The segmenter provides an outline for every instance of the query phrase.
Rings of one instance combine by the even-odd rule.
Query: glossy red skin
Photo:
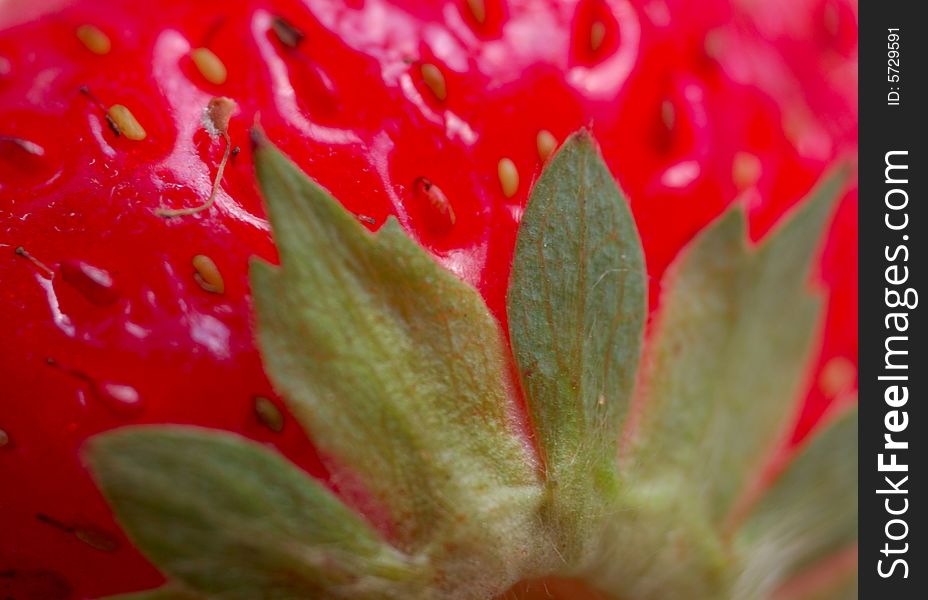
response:
[[[488,20],[480,26],[458,2],[312,2],[311,9],[295,1],[142,3],[126,0],[110,3],[78,1],[57,12],[39,3],[13,3],[0,20],[0,135],[28,140],[45,150],[39,157],[0,140],[0,425],[11,441],[0,449],[0,591],[16,597],[45,584],[45,596],[84,598],[153,587],[163,579],[123,537],[79,459],[79,445],[97,432],[132,423],[188,423],[234,431],[274,446],[317,476],[327,476],[316,451],[291,421],[279,435],[262,426],[252,413],[255,394],[275,398],[256,351],[246,265],[252,255],[275,261],[275,252],[254,180],[247,131],[258,115],[267,135],[354,212],[375,219],[377,228],[391,213],[445,265],[478,288],[501,321],[514,236],[531,182],[542,167],[534,145],[538,129],[549,129],[559,140],[580,126],[591,126],[610,167],[629,196],[641,232],[656,309],[660,277],[681,246],[743,192],[750,209],[752,237],[759,238],[806,191],[836,157],[855,150],[857,87],[844,81],[856,66],[855,9],[832,0],[792,3],[788,19],[775,20],[718,2],[558,3],[527,0],[505,4],[488,0]],[[842,199],[823,254],[819,279],[830,293],[822,346],[814,371],[836,356],[856,364],[856,191]],[[229,130],[241,152],[229,163],[213,210],[166,221],[153,210],[196,205],[206,199],[224,145],[201,127],[201,109],[216,95],[230,96],[240,104]],[[80,261],[109,272],[118,292],[115,302],[98,302],[61,276],[46,280],[40,268],[12,251],[19,245],[60,274],[62,261]],[[114,137],[99,108],[77,91],[84,84],[105,104],[127,105],[149,134],[143,142]],[[449,232],[435,227],[415,190],[419,176],[441,187],[457,218]],[[226,63],[230,77],[221,87],[206,83],[185,55],[195,46],[209,46]],[[36,518],[38,512],[69,526],[102,528],[120,541],[117,550],[104,552]],[[224,294],[209,294],[196,284],[190,259],[198,253],[213,257],[225,280]],[[763,169],[756,185],[741,190],[732,179],[732,161],[739,150],[758,155]],[[142,400],[138,413],[114,410],[98,390],[106,382],[133,386]],[[90,22],[109,34],[114,48],[106,57],[88,53],[72,32]],[[813,372],[797,438],[808,430],[834,398],[821,392]],[[307,35],[297,50],[287,50],[268,29],[272,14],[281,14]],[[439,64],[447,79],[448,99],[439,103],[419,79],[421,61]],[[510,156],[522,175],[517,196],[504,198],[496,174],[497,161]],[[605,21],[607,34],[595,53],[588,44],[592,19]],[[661,119],[664,100],[676,108],[672,130]],[[698,169],[691,182],[685,180],[688,160]]]

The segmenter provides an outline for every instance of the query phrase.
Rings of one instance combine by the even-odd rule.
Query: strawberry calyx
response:
[[[441,266],[391,218],[373,234],[256,130],[253,154],[282,265],[253,261],[252,276],[261,351],[267,372],[296,420],[328,456],[335,483],[359,482],[379,511],[364,511],[262,445],[232,434],[192,427],[136,426],[99,435],[87,447],[87,461],[129,536],[168,577],[169,585],[136,598],[270,597],[363,598],[493,598],[536,580],[570,581],[611,599],[646,600],[685,597],[751,599],[769,597],[781,583],[856,539],[856,515],[845,500],[856,492],[856,412],[848,413],[813,438],[763,497],[733,529],[726,522],[766,450],[782,435],[821,310],[806,285],[811,260],[843,175],[840,171],[825,180],[789,219],[756,248],[748,245],[743,211],[736,206],[705,231],[683,252],[667,280],[655,339],[642,349],[648,285],[635,221],[589,134],[582,131],[566,139],[534,185],[519,229],[507,302],[510,343],[478,292]],[[518,417],[520,388],[529,413],[527,425]],[[510,359],[520,380],[510,379]]]

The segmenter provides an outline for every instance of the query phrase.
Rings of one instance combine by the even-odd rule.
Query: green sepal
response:
[[[544,465],[551,504],[549,510],[557,528],[566,527],[570,538],[588,543],[591,529],[601,528],[602,509],[614,502],[617,486],[616,455],[620,429],[634,385],[646,312],[646,278],[643,256],[635,224],[627,204],[588,132],[582,131],[568,138],[535,183],[521,222],[516,245],[507,300],[511,342]],[[587,530],[576,536],[582,520]]]
[[[277,453],[235,435],[194,428],[160,426],[125,428],[92,438],[86,455],[103,492],[129,536],[166,575],[184,587],[212,598],[239,599],[302,597],[327,598],[384,598],[384,590],[401,589],[412,581],[421,586],[428,576],[408,558],[385,543],[361,518],[323,487]],[[152,594],[167,594],[168,599],[185,596],[169,588]]]
[[[858,536],[857,500],[858,480],[857,440],[858,436],[858,411],[855,407],[815,434],[805,445],[783,473],[765,494],[736,535],[735,546],[745,559],[744,571],[736,589],[736,598],[746,600],[763,596],[773,586],[797,574],[803,569],[853,544]]]
[[[527,444],[519,437],[513,416],[516,398],[508,375],[504,336],[478,292],[441,266],[405,233],[392,217],[373,235],[337,201],[259,135],[254,158],[280,255],[281,267],[255,261],[251,278],[258,318],[260,346],[268,374],[316,445],[333,460],[333,474],[347,471],[377,503],[388,510],[397,545],[410,554],[421,554],[444,573],[447,589],[467,590],[512,577],[536,556],[539,535],[535,510],[540,498],[539,473]]]
[[[683,252],[666,275],[658,316],[645,359],[641,414],[631,455],[635,473],[633,484],[665,487],[704,507],[712,523],[722,524],[735,500],[787,424],[802,384],[821,315],[821,301],[810,287],[810,268],[828,216],[845,177],[842,170],[826,178],[797,209],[755,247],[749,246],[745,211],[737,205],[708,227]]]
[[[827,180],[756,248],[748,244],[746,219],[742,208],[735,205],[685,247],[666,277],[657,320],[646,351],[637,408],[638,418],[623,465],[619,512],[614,519],[612,545],[608,544],[593,575],[603,588],[614,590],[619,597],[653,600],[675,597],[714,598],[729,597],[742,569],[742,556],[731,549],[722,527],[735,499],[778,439],[797,398],[819,319],[819,303],[809,286],[810,265],[842,177],[839,173]]]

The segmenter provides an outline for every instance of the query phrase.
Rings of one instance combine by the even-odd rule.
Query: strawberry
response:
[[[131,424],[185,424],[232,432],[271,447],[329,487],[406,553],[425,535],[397,516],[388,485],[372,486],[367,459],[356,458],[325,435],[346,432],[308,422],[265,342],[260,352],[256,340],[267,327],[269,299],[256,310],[248,260],[279,261],[281,217],[272,230],[253,170],[262,151],[267,165],[277,164],[266,141],[253,146],[248,135],[254,123],[369,231],[380,231],[392,215],[413,240],[462,282],[476,289],[501,331],[513,337],[514,373],[528,400],[513,400],[521,437],[544,421],[520,355],[510,284],[516,238],[543,166],[572,132],[587,125],[629,204],[647,268],[649,343],[666,331],[665,288],[696,242],[737,198],[746,208],[751,239],[766,238],[836,158],[855,149],[854,93],[818,83],[817,72],[836,79],[854,65],[853,10],[836,1],[811,2],[776,30],[754,5],[585,1],[564,6],[474,0],[442,3],[259,2],[226,4],[163,2],[150,12],[133,2],[69,2],[64,8],[13,3],[0,14],[0,244],[8,259],[0,262],[0,367],[4,391],[0,409],[0,589],[11,597],[82,598],[149,589],[178,578],[139,528],[124,481],[148,490],[137,457],[188,443],[187,432],[148,433],[176,438],[136,451],[132,437],[96,436]],[[820,280],[828,294],[821,341],[810,356],[812,376],[794,438],[800,443],[832,402],[847,403],[856,385],[856,194],[851,189],[838,205],[821,256]],[[602,523],[571,518],[578,506],[614,506],[614,496],[579,479],[546,509],[558,525],[552,545],[592,572],[588,556],[610,554],[576,545],[577,536],[595,540]],[[478,597],[521,579],[549,574],[550,556],[533,557],[533,568],[483,551],[477,564],[502,564],[520,575],[452,580]],[[122,450],[123,464],[81,453],[89,438]],[[627,412],[637,431],[658,431],[643,401]],[[651,390],[665,380],[653,350],[643,372]],[[647,432],[625,445],[629,456],[661,435]],[[487,445],[518,455],[508,436],[497,432]],[[533,441],[544,460],[556,465],[540,434]],[[421,575],[406,570],[405,555],[393,557],[415,585]],[[334,503],[332,522],[355,523]],[[460,578],[452,557],[434,562]],[[532,538],[533,530],[515,528],[511,540]],[[611,591],[611,577],[603,574],[592,585]],[[282,323],[280,340],[301,323]],[[121,518],[118,525],[98,481]],[[551,416],[552,436],[565,425]],[[96,464],[96,482],[83,461]],[[654,590],[634,588],[643,599]]]

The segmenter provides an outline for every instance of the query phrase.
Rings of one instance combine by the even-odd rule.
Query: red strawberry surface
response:
[[[279,403],[264,373],[254,339],[254,317],[247,276],[250,257],[277,258],[255,181],[247,130],[258,120],[268,136],[373,230],[391,214],[442,263],[478,288],[497,317],[506,322],[504,298],[517,226],[533,180],[543,165],[535,140],[542,129],[560,140],[581,126],[590,126],[630,202],[642,237],[654,311],[662,273],[683,245],[734,201],[748,203],[752,237],[760,238],[836,159],[854,152],[856,141],[856,7],[836,0],[804,0],[785,7],[758,2],[606,1],[384,1],[112,2],[88,1],[37,3],[0,1],[0,472],[0,597],[81,598],[152,588],[162,577],[126,540],[84,467],[77,450],[90,435],[131,423],[188,423],[228,430],[268,443],[320,478],[327,477],[309,439],[287,419],[279,432],[256,414],[256,397]],[[847,401],[856,386],[856,191],[852,188],[840,204],[822,255],[820,279],[829,292],[827,318],[795,437],[802,437],[837,398]],[[227,142],[204,129],[204,108],[216,96],[230,97],[239,105],[228,126],[233,149],[213,206],[195,214],[168,218],[155,211],[196,207],[208,199]],[[108,106],[126,106],[147,134],[142,140],[115,134],[106,117]],[[228,70],[226,81],[211,84],[189,56],[195,48],[210,48]],[[105,54],[93,53],[75,32],[89,23],[112,43]],[[221,294],[200,285],[208,276],[192,262],[199,254],[212,259],[222,279]],[[516,193],[506,197],[497,165],[510,158],[520,176]],[[444,91],[427,74],[437,66]]]

